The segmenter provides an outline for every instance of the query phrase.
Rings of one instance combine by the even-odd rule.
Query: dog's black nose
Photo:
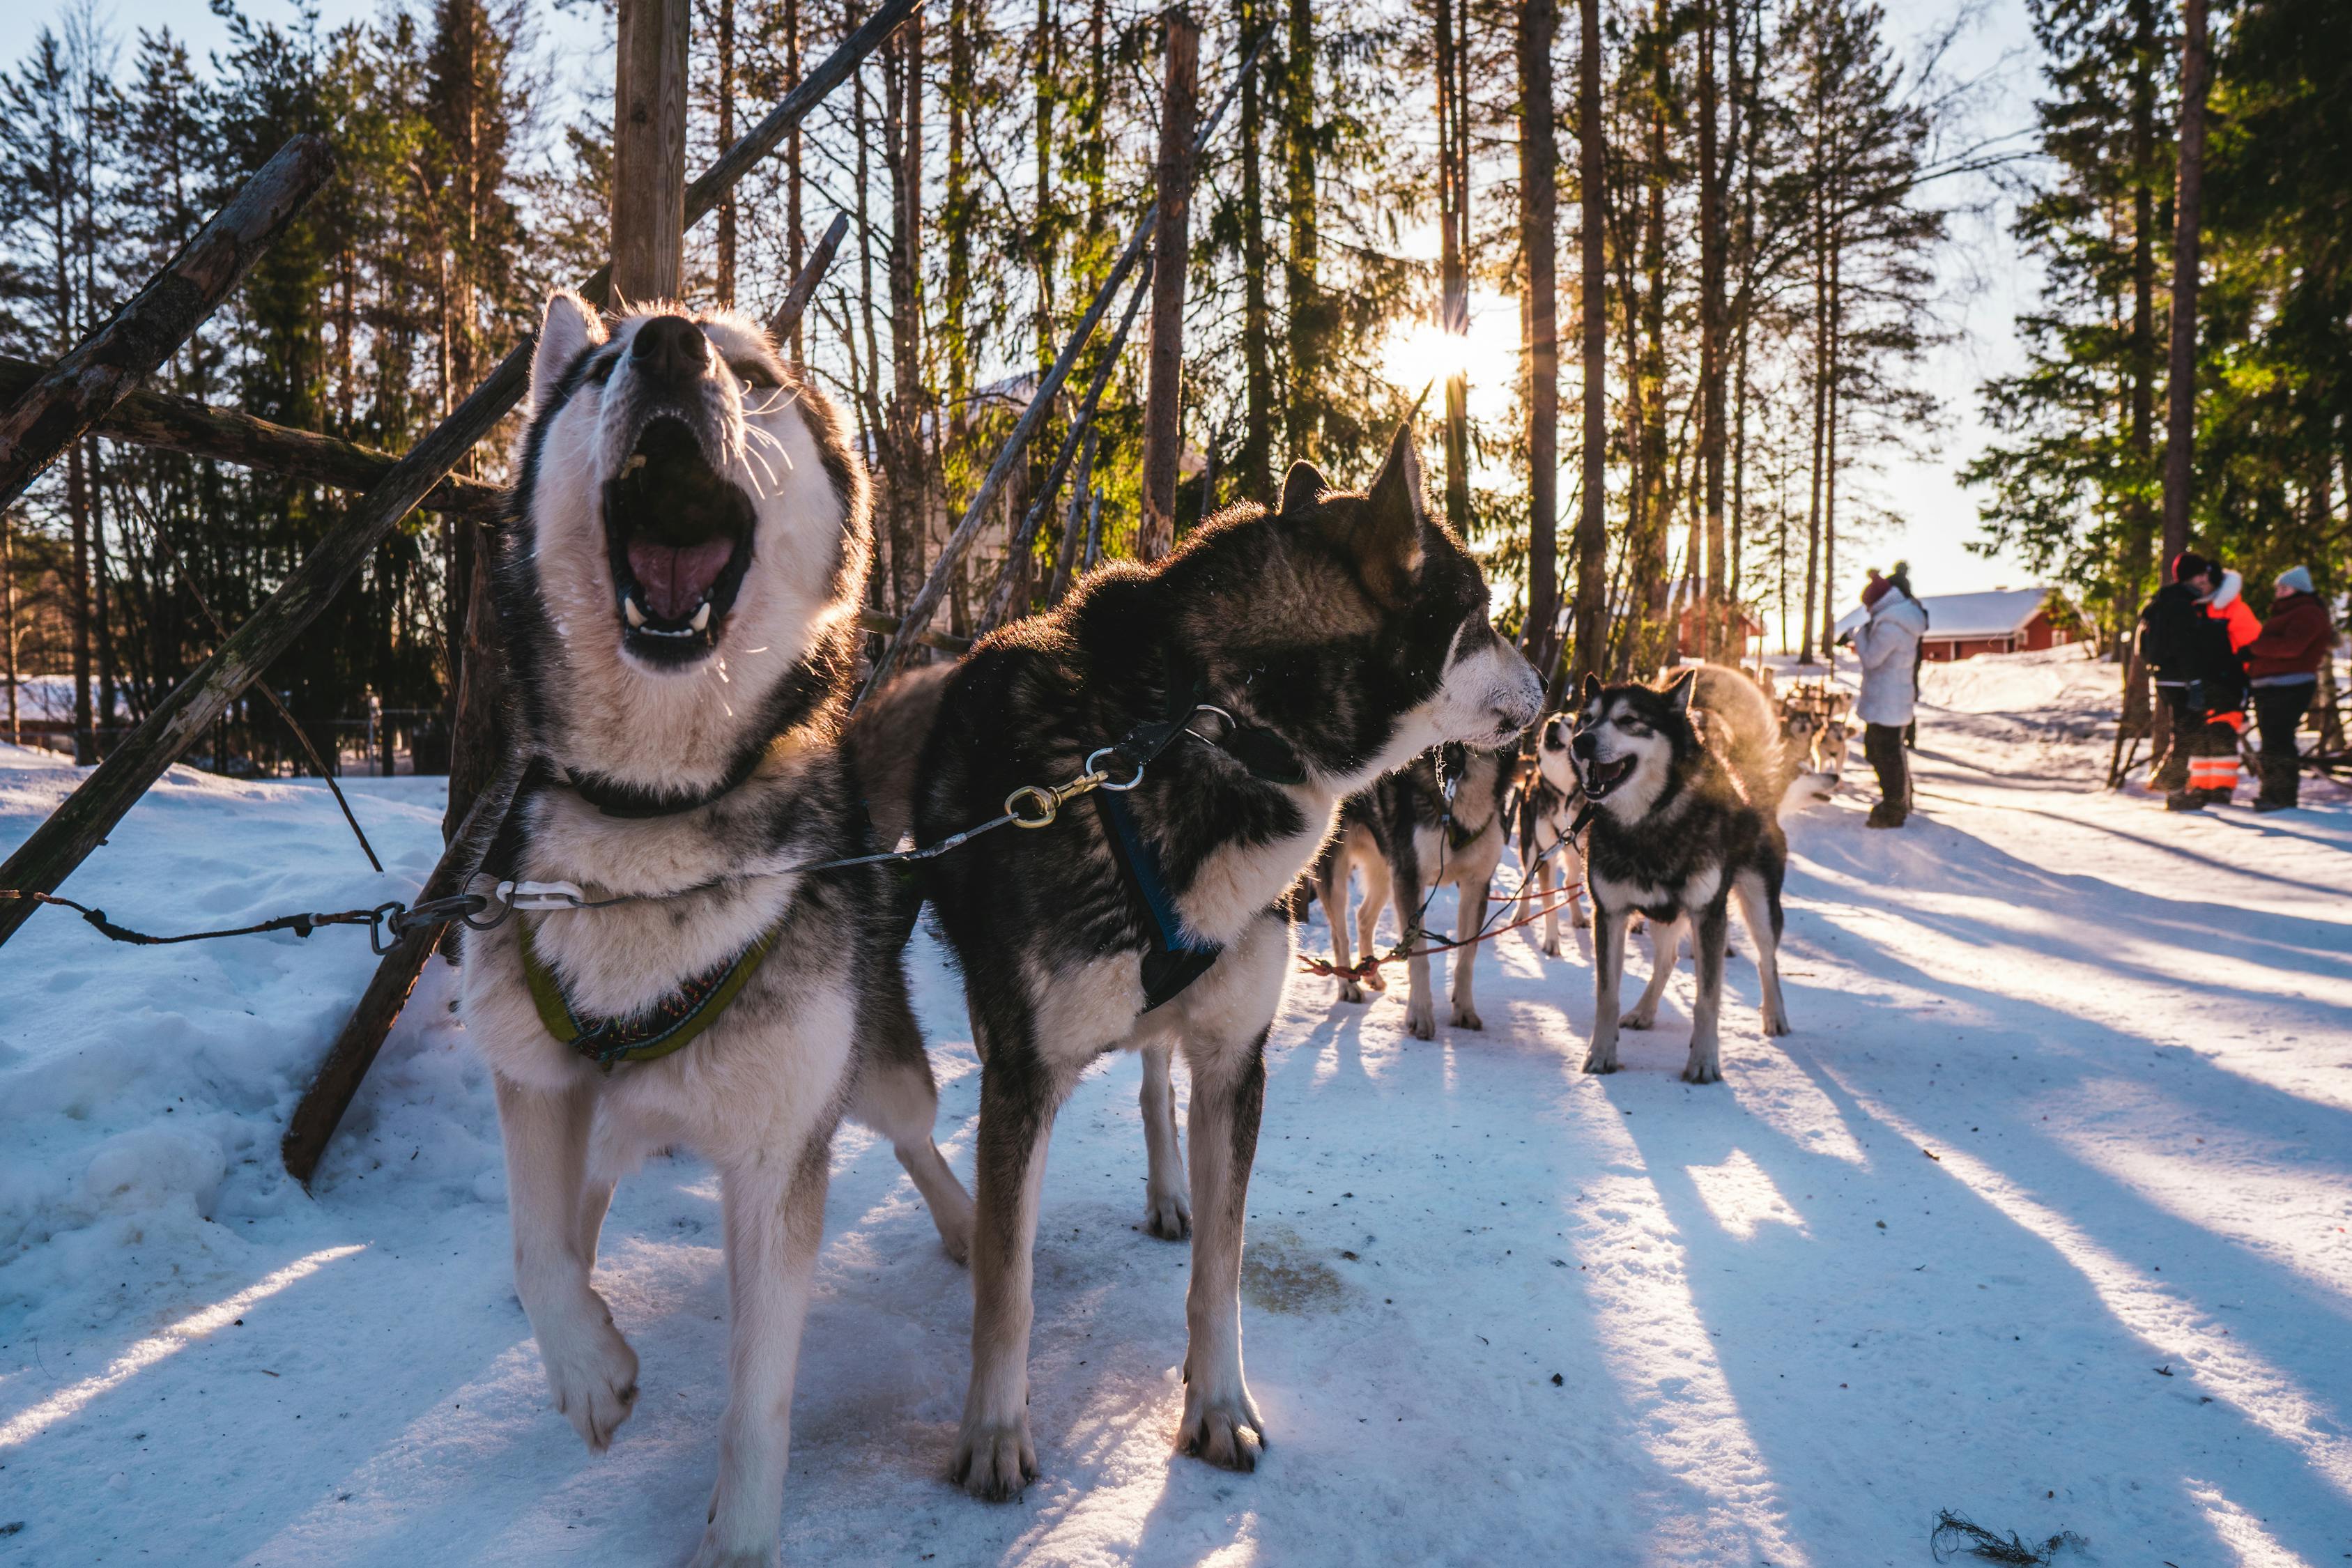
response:
[[[1593,737],[1589,734],[1579,734],[1573,739],[1572,749],[1576,756],[1587,762],[1593,760],[1597,751],[1597,743]]]
[[[656,382],[675,384],[699,380],[707,365],[707,341],[694,322],[682,316],[666,315],[652,318],[640,325],[630,346],[635,370]]]

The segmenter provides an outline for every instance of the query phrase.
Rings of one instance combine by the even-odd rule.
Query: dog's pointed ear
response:
[[[1351,543],[1364,569],[1367,584],[1383,596],[1402,598],[1406,585],[1420,568],[1423,556],[1423,531],[1429,522],[1421,465],[1410,420],[1399,426],[1386,458],[1370,489]]]
[[[1596,673],[1589,671],[1584,676],[1580,693],[1580,705],[1590,705],[1604,689]]]
[[[1291,465],[1282,487],[1278,512],[1283,515],[1299,515],[1312,508],[1323,493],[1333,488],[1313,463],[1299,458]]]
[[[532,356],[530,387],[532,409],[542,409],[565,374],[582,352],[605,342],[608,335],[599,314],[575,293],[562,289],[550,296]]]
[[[1696,684],[1696,669],[1685,668],[1676,674],[1669,683],[1665,690],[1671,710],[1679,716],[1688,716]]]

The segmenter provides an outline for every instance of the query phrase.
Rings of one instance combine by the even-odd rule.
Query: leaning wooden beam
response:
[[[238,411],[149,390],[131,393],[95,424],[97,433],[112,440],[234,463],[347,490],[362,491],[378,483],[398,460],[394,453],[278,424]],[[500,487],[454,474],[435,487],[419,504],[425,510],[448,512],[488,521],[495,518],[504,493]],[[44,367],[32,362],[0,355],[0,404],[20,395],[42,377]]]
[[[898,632],[882,653],[857,700],[882,688],[923,632],[946,595],[957,566],[978,535],[1001,490],[1076,364],[1076,359],[1129,274],[1136,266],[1156,226],[1160,210],[1156,204],[1147,211],[995,458],[958,526],[945,544],[929,579],[904,613]],[[1196,160],[1261,56],[1272,32],[1270,27],[1258,40],[1242,64],[1228,92],[1195,136],[1193,147]]]
[[[294,1112],[280,1143],[286,1170],[307,1187],[329,1142],[447,925],[443,922],[411,931],[383,958],[360,1003],[341,1031]],[[522,772],[516,758],[479,794],[418,895],[418,902],[461,893],[506,813]]]
[[[923,644],[957,657],[968,652],[973,645],[973,639],[963,638],[933,630],[926,630],[916,639]],[[860,629],[887,637],[895,635],[901,624],[898,618],[877,610],[866,609],[859,611],[858,623]]]
[[[394,527],[496,425],[526,391],[533,340],[526,336],[468,397],[356,502],[276,594],[167,698],[0,867],[0,888],[53,892],[163,773],[250,682],[259,678],[338,594]],[[737,157],[746,143],[761,137],[770,148],[824,96],[819,87],[844,79],[922,0],[889,0],[719,163],[738,179],[754,160]],[[707,174],[688,189],[687,221],[691,224],[712,210],[725,187]],[[5,942],[37,906],[31,900],[0,900],[0,944]],[[609,289],[609,267],[583,284],[583,294],[600,302]]]
[[[52,461],[175,352],[210,313],[333,170],[333,155],[323,139],[305,134],[289,141],[141,291],[46,372],[0,418],[0,507],[15,500]]]
[[[1037,533],[1084,438],[1092,434],[1095,414],[1150,285],[1153,261],[1147,257],[1120,324],[1107,345],[1094,378],[1087,388],[1067,432],[1026,513],[1008,544],[1006,555],[980,620],[983,632],[1011,617],[1012,598],[1022,577],[1021,563],[1034,549]],[[1065,563],[1056,565],[1056,580],[1066,576]]]
[[[770,336],[781,348],[790,338],[831,264],[851,223],[848,213],[838,213],[795,278],[792,280],[785,298],[767,325]]]

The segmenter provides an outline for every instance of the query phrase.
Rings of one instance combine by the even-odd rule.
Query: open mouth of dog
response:
[[[604,485],[604,512],[609,556],[625,647],[652,664],[681,665],[697,661],[716,648],[751,560],[756,516],[751,496],[711,467],[695,433],[678,416],[657,416],[646,423],[620,474]]]
[[[1610,761],[1596,759],[1586,762],[1581,771],[1583,791],[1593,801],[1601,800],[1629,777],[1634,769],[1636,759],[1631,754]]]

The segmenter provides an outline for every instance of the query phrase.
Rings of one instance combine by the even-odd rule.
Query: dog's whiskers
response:
[[[747,437],[756,437],[772,447],[789,472],[796,468],[788,451],[779,438],[763,427],[747,422],[744,427]]]

